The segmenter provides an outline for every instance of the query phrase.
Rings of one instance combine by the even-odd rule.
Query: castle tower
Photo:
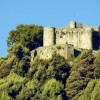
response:
[[[70,28],[76,28],[76,22],[74,21],[70,21]]]
[[[55,28],[51,27],[46,27],[44,28],[43,39],[43,46],[48,46],[56,44],[55,43]]]

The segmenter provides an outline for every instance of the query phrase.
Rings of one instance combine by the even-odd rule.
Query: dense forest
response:
[[[1,57],[0,60],[0,100],[100,100],[100,51],[94,52],[91,50],[83,50],[81,54],[76,57],[71,57],[67,59],[67,60],[60,56],[55,53],[52,59],[46,60],[42,60],[37,57],[36,56],[32,63],[30,60],[31,58],[30,54],[31,50],[43,45],[43,28],[42,26],[34,25],[24,25],[22,24],[17,26],[15,30],[10,31],[9,34],[7,41],[8,49],[8,55],[5,57]]]

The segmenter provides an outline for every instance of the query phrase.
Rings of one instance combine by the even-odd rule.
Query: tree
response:
[[[48,60],[43,60],[36,58],[32,61],[34,62],[31,62],[31,66],[29,71],[28,74],[29,77],[35,74],[36,74],[35,77],[39,78],[41,80],[45,80],[45,81],[51,78],[54,78],[60,81],[65,85],[66,84],[66,80],[69,75],[70,67],[67,62],[66,59],[60,56],[55,54],[56,55],[52,58]]]
[[[65,92],[63,84],[55,79],[51,79],[49,80],[44,84],[41,96],[41,99],[46,100],[46,99],[49,100],[63,100],[67,98],[65,98],[66,96],[66,92]]]
[[[100,100],[100,79],[96,80],[96,79],[93,80],[91,80],[88,84],[85,90],[84,90],[80,93],[81,94],[76,97],[77,98],[79,98],[75,100]]]
[[[12,46],[14,43],[19,43],[25,47],[26,47],[30,50],[32,50],[38,47],[43,45],[43,27],[42,26],[32,25],[25,25],[21,24],[22,25],[18,25],[16,28],[16,30],[14,30],[10,31],[9,36],[7,40],[8,47]]]
[[[3,78],[7,76],[8,74],[9,76],[10,71],[11,71],[14,59],[14,56],[10,57],[9,58],[9,54],[6,58],[1,58],[0,61],[0,78]]]
[[[73,99],[76,100],[75,97],[78,93],[79,93],[84,89],[85,89],[89,81],[94,78],[94,68],[95,70],[94,61],[95,57],[94,56],[92,53],[92,51],[84,51],[83,53],[76,58],[72,67],[70,76],[69,77],[67,80],[66,89],[67,95],[69,99]]]
[[[94,71],[95,75],[95,76],[98,80],[100,77],[100,50],[99,50],[94,63],[95,63],[96,68],[95,69],[95,73]]]
[[[23,24],[19,25],[15,28],[17,29],[15,30],[10,31],[9,36],[7,42],[9,49],[8,47],[8,51],[11,58],[13,56],[15,57],[13,66],[12,64],[10,65],[13,67],[13,71],[18,74],[22,76],[23,76],[27,73],[30,66],[30,51],[38,47],[38,46],[42,46],[43,44],[43,28],[42,26],[32,25],[21,25]]]

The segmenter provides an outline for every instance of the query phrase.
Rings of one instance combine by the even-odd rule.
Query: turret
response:
[[[76,28],[76,22],[74,21],[70,21],[70,28]]]
[[[43,41],[43,46],[47,46],[54,45],[55,44],[54,40],[55,42],[55,28],[51,27],[46,27],[44,28]]]

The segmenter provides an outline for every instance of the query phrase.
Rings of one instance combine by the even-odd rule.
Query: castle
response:
[[[54,53],[55,52],[60,55],[66,58],[66,59],[72,55],[74,56],[75,54],[75,50],[77,50],[77,51],[82,49],[89,50],[98,50],[100,46],[100,26],[95,27],[83,25],[84,24],[77,23],[74,21],[70,21],[69,25],[65,26],[67,27],[60,28],[48,27],[44,27],[43,40],[43,47],[40,47],[32,51],[31,54],[32,60],[35,56],[39,56],[41,60],[42,59],[48,59],[52,57]]]

